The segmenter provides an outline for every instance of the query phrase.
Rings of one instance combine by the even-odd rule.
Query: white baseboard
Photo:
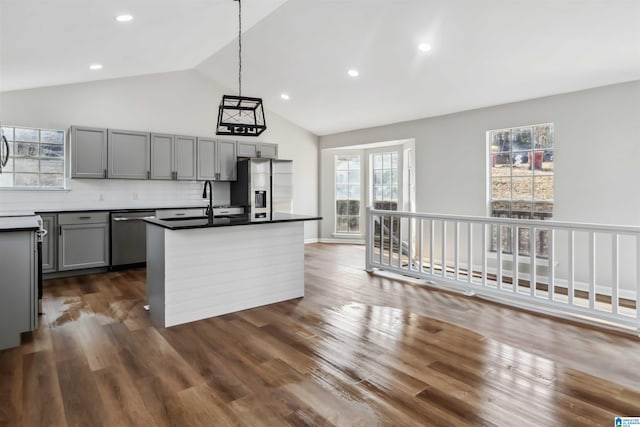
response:
[[[338,239],[334,238],[322,238],[318,240],[321,243],[329,243],[336,244],[334,243],[343,244],[354,244],[363,245],[365,244],[365,240],[361,239],[354,239],[342,238]]]
[[[304,244],[308,244],[317,243],[319,242],[319,239],[317,238],[306,238],[308,239],[304,239]]]

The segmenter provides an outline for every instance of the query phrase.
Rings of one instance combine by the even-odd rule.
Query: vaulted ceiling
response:
[[[640,1],[629,0],[243,0],[243,94],[263,97],[266,108],[317,134],[325,134],[443,114],[626,81],[640,79]],[[235,93],[237,89],[237,3],[231,0],[0,0],[0,91],[12,90],[178,70],[195,69]],[[113,16],[129,12],[135,19],[127,24],[117,23]],[[98,72],[87,69],[92,62],[104,64]],[[427,42],[432,48],[424,53],[416,46]],[[348,69],[358,69],[359,77],[348,76]]]

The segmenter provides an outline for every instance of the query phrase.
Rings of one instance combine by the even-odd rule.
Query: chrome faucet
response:
[[[211,181],[206,180],[204,184],[203,193],[203,198],[207,198],[207,187],[209,187],[209,204],[206,210],[207,217],[209,225],[210,224],[212,224],[214,215],[213,214],[213,204],[212,206],[213,192],[212,185]]]

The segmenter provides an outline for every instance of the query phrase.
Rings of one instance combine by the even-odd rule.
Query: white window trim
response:
[[[1,126],[5,128],[34,129],[41,131],[51,131],[56,132],[63,131],[63,170],[62,174],[63,178],[63,184],[61,187],[45,186],[0,186],[0,192],[9,191],[31,191],[58,192],[67,192],[71,191],[68,185],[67,176],[67,163],[69,146],[68,145],[68,132],[63,129],[44,128],[29,126],[23,126],[7,124]],[[15,144],[15,140],[11,142]],[[14,174],[14,171],[10,172]]]

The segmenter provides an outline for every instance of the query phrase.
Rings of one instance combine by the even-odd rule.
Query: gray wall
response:
[[[629,225],[640,225],[640,196],[634,186],[640,179],[640,81],[626,83],[436,117],[320,137],[320,149],[399,139],[414,138],[416,153],[416,204],[418,212],[472,215],[486,215],[488,211],[487,147],[485,134],[487,130],[550,122],[555,123],[555,196],[554,219],[559,220]],[[325,184],[333,180],[324,173],[321,178],[323,200],[334,190]]]

